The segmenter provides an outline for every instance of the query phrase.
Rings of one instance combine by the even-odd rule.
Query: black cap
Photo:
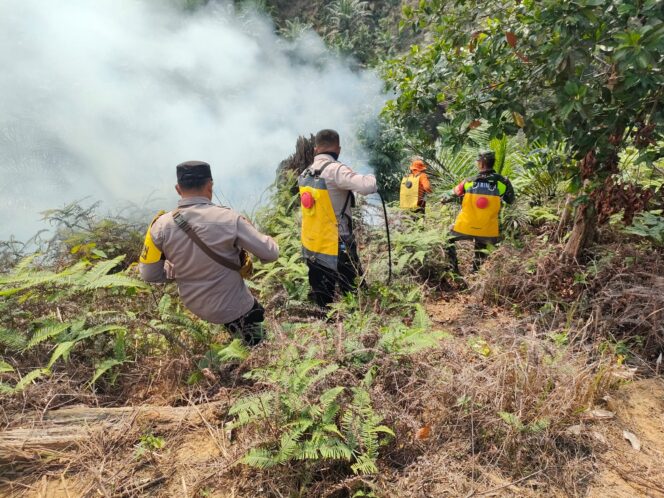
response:
[[[191,180],[200,180],[212,178],[210,165],[208,163],[200,161],[188,161],[177,165],[176,171],[178,184],[179,182]]]
[[[480,160],[495,161],[495,153],[492,151],[485,151],[479,153],[477,160]]]

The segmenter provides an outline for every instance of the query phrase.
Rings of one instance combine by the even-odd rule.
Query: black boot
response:
[[[449,270],[451,273],[461,276],[458,264],[458,260],[456,248],[455,244],[452,241],[446,248],[446,253],[448,258],[449,266]]]

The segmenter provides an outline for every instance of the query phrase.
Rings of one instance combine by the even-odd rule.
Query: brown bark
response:
[[[563,256],[576,260],[578,260],[584,250],[587,248],[594,238],[595,233],[597,216],[594,206],[589,203],[578,205],[576,212],[573,229],[567,242],[563,252]]]
[[[88,439],[91,433],[120,427],[126,431],[137,425],[148,424],[155,430],[161,432],[175,429],[182,426],[196,426],[214,419],[225,406],[220,401],[201,405],[177,407],[163,406],[149,406],[110,408],[73,407],[48,412],[25,416],[21,420],[21,426],[0,432],[0,464],[21,460],[31,460],[45,454],[61,452],[74,447]]]
[[[562,210],[561,215],[558,226],[555,233],[555,239],[560,242],[563,238],[570,220],[572,213],[573,213],[572,204],[574,197],[569,193],[566,198],[564,206]]]

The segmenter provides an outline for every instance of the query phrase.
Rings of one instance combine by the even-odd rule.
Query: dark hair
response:
[[[184,190],[198,190],[205,186],[207,182],[213,180],[210,178],[183,178],[178,181],[178,185]]]
[[[479,154],[478,159],[478,161],[482,162],[485,168],[489,169],[493,169],[494,168],[495,160],[495,153],[492,151],[486,151],[488,152],[483,152]]]
[[[325,129],[318,132],[315,137],[315,146],[320,148],[323,147],[338,147],[340,142],[339,138],[339,134],[335,130],[329,129]]]

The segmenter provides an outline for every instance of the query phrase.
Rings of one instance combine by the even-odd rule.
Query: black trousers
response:
[[[224,324],[227,329],[234,335],[240,336],[245,343],[250,346],[254,346],[260,343],[264,338],[262,323],[264,320],[264,309],[258,301],[254,299],[254,305],[245,315],[231,322]]]
[[[306,261],[309,269],[308,278],[312,290],[311,295],[315,303],[319,306],[324,308],[330,305],[334,301],[335,291],[338,285],[340,294],[355,293],[358,287],[357,280],[358,276],[363,274],[358,255],[356,243],[353,239],[347,243],[340,242],[337,270],[336,271],[323,266],[314,261]]]
[[[457,274],[460,274],[458,262],[458,258],[456,248],[456,242],[463,240],[474,240],[474,245],[473,272],[478,271],[481,265],[488,256],[486,250],[490,242],[482,240],[472,236],[458,235],[448,239],[448,243],[446,247],[446,251],[452,271]]]

